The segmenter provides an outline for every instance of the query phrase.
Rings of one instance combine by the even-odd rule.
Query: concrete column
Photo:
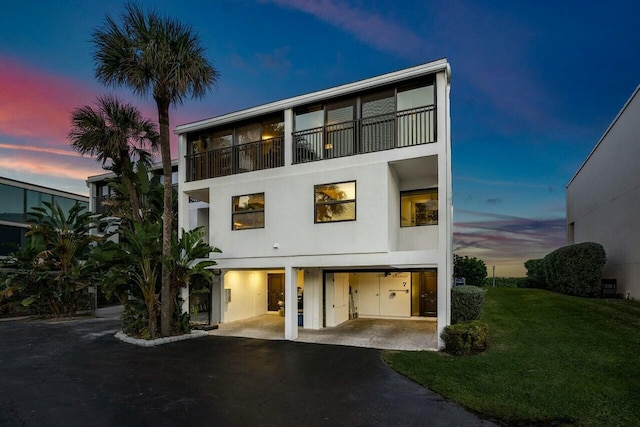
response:
[[[294,130],[294,115],[292,109],[288,109],[284,111],[284,154],[285,152],[284,162],[285,166],[291,165],[293,160],[293,138],[292,133]]]
[[[285,268],[285,339],[290,340],[295,340],[298,336],[298,325],[297,323],[298,319],[297,300],[297,269],[287,265]]]
[[[438,232],[439,248],[437,281],[438,279],[438,308],[437,317],[439,348],[445,346],[440,337],[442,331],[450,322],[451,291],[453,271],[453,259],[452,228],[453,215],[452,196],[451,153],[450,114],[450,105],[449,100],[450,84],[447,73],[441,72],[436,75],[437,98],[438,102],[437,108],[438,138],[438,166],[439,216]]]

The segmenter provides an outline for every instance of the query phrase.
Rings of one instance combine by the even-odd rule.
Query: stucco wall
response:
[[[618,292],[630,292],[632,297],[640,299],[640,279],[638,275],[640,263],[640,228],[638,224],[638,212],[640,212],[640,168],[637,163],[640,158],[640,96],[636,91],[580,170],[567,187],[567,218],[569,243],[592,241],[602,244],[607,254],[607,265],[605,269],[605,276],[618,279]]]

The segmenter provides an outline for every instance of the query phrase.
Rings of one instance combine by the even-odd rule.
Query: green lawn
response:
[[[488,349],[481,355],[460,358],[433,352],[384,352],[385,359],[393,368],[438,393],[494,420],[509,425],[640,426],[640,304],[631,301],[576,298],[535,289],[493,288],[488,290],[484,319],[489,325]]]

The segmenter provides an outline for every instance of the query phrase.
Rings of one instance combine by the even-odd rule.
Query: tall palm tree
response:
[[[94,31],[92,39],[95,46],[96,78],[105,85],[126,86],[142,97],[153,96],[157,106],[160,131],[160,145],[163,170],[164,197],[163,210],[163,255],[169,260],[171,253],[171,237],[172,233],[171,214],[172,203],[171,156],[169,133],[169,107],[182,104],[186,97],[202,98],[218,79],[219,73],[206,58],[198,36],[192,29],[176,20],[160,15],[152,10],[146,13],[139,4],[128,3],[119,24],[108,15],[104,26]],[[174,296],[171,291],[171,274],[167,265],[162,266],[162,306],[161,333],[169,336],[174,308]]]
[[[111,170],[119,176],[129,195],[133,222],[140,222],[140,216],[139,197],[134,182],[133,158],[143,162],[148,162],[151,153],[157,149],[158,141],[158,135],[155,123],[142,117],[140,112],[132,105],[120,101],[117,97],[110,95],[98,96],[96,108],[85,106],[75,109],[72,113],[72,127],[68,137],[73,148],[81,154],[95,155],[98,161],[102,162],[103,168]]]

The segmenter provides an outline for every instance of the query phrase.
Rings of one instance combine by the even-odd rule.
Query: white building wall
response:
[[[267,271],[229,271],[224,274],[223,281],[224,288],[222,294],[223,316],[224,322],[230,322],[247,318],[267,313]],[[230,290],[231,301],[227,302],[225,296]]]
[[[592,241],[602,244],[607,254],[607,262],[603,277],[618,279],[618,292],[629,292],[633,298],[640,298],[640,228],[637,220],[640,209],[640,169],[637,164],[640,157],[640,103],[639,86],[567,187],[567,208],[568,244]]]

